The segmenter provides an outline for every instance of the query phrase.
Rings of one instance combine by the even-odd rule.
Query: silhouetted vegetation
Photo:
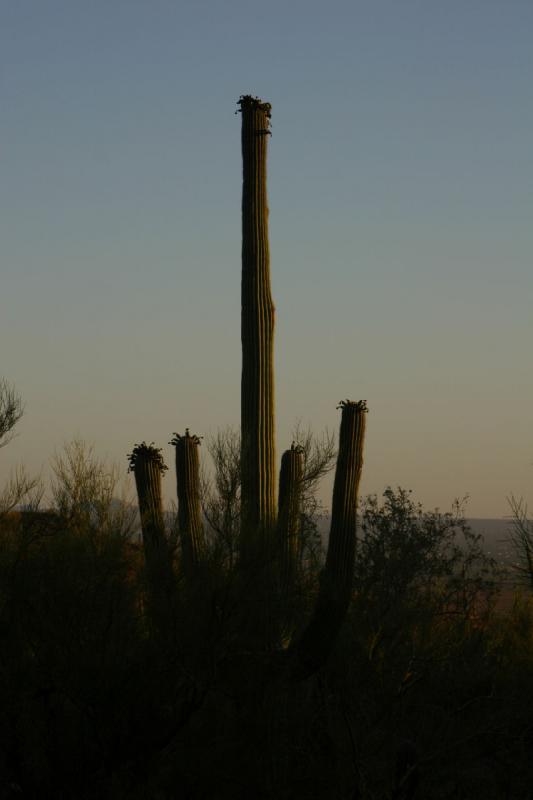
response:
[[[2,527],[0,557],[0,744],[0,772],[5,797],[11,784],[27,797],[112,798],[298,797],[307,798],[409,796],[394,790],[396,772],[417,776],[420,798],[530,796],[533,686],[533,606],[529,598],[517,596],[507,612],[495,609],[498,573],[459,513],[427,513],[412,503],[407,492],[387,490],[382,504],[372,497],[362,503],[360,537],[354,571],[352,604],[330,660],[307,681],[299,681],[286,670],[287,650],[251,650],[241,635],[242,620],[254,609],[255,597],[236,571],[219,559],[215,536],[207,556],[206,574],[200,589],[178,593],[163,640],[149,613],[142,547],[119,527],[92,525],[89,517],[69,524],[56,514],[52,525],[43,518],[12,517]],[[308,564],[301,567],[295,614],[301,629],[315,601],[319,575]],[[176,586],[181,587],[179,548],[174,563]],[[402,758],[412,765],[402,773]]]
[[[513,566],[515,572],[520,582],[533,591],[533,522],[528,515],[528,508],[523,498],[518,499],[512,496],[508,500],[511,511],[511,523],[508,535],[508,541],[511,545],[515,559]]]
[[[13,435],[12,432],[17,423],[23,415],[24,409],[21,397],[17,393],[14,387],[9,384],[3,377],[0,381],[0,447],[5,446]]]
[[[30,476],[22,465],[13,469],[5,486],[0,491],[0,522],[13,510],[25,502],[28,507],[38,506],[43,494],[42,486],[38,478]],[[14,429],[24,413],[24,405],[20,396],[13,387],[4,378],[0,378],[0,449],[9,443],[15,434]]]

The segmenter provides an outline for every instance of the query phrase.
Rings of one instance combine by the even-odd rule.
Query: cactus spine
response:
[[[276,514],[275,493],[274,394],[273,357],[274,333],[274,308],[270,287],[267,190],[266,185],[266,161],[271,105],[248,95],[240,98],[239,103],[242,116],[242,155],[243,161],[241,327],[242,353],[241,405],[242,531],[241,546],[245,551],[247,542],[258,531],[266,531],[273,526]]]
[[[176,448],[176,469],[178,504],[178,525],[182,549],[182,563],[185,574],[191,575],[196,571],[204,558],[205,544],[200,502],[199,459],[199,452],[200,438],[189,433],[187,428],[184,435],[175,434],[171,442]]]
[[[339,438],[339,449],[336,467],[333,493],[331,523],[325,568],[322,573],[319,593],[313,615],[297,647],[294,677],[301,679],[307,677],[325,663],[332,649],[348,608],[351,597],[356,540],[357,498],[363,462],[363,452],[367,406],[365,401],[354,402],[347,400],[341,402],[339,406],[342,410]]]

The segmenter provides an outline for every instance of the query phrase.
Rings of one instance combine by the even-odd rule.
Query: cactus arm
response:
[[[298,680],[307,678],[324,665],[332,650],[347,612],[351,598],[353,574],[355,559],[357,498],[363,462],[363,451],[367,408],[364,401],[357,402],[343,401],[340,405],[342,412],[339,439],[339,449],[334,482],[331,524],[325,568],[322,573],[318,598],[312,617],[295,649],[293,665],[293,677]]]
[[[279,596],[281,601],[279,638],[285,648],[292,636],[294,626],[293,617],[293,608],[294,592],[297,575],[300,539],[300,521],[303,469],[303,450],[293,444],[290,449],[285,451],[282,456],[279,480],[277,534],[279,561]]]
[[[149,445],[144,442],[134,447],[132,453],[128,455],[129,468],[134,474],[138,498],[145,559],[148,594],[148,612],[156,632],[165,636],[170,631],[172,608],[175,586],[172,558],[165,530],[161,486],[161,477],[167,469],[160,451],[153,443]]]
[[[145,558],[149,561],[154,553],[162,548],[166,542],[161,487],[161,478],[167,468],[161,455],[161,451],[152,444],[148,445],[144,442],[134,446],[132,453],[128,455],[129,468],[134,474],[138,499]]]
[[[176,470],[178,505],[178,525],[182,549],[182,561],[185,574],[191,575],[196,571],[204,559],[205,553],[205,542],[200,503],[199,452],[200,438],[189,433],[187,428],[184,435],[175,434],[171,442],[176,447]]]
[[[279,481],[278,506],[278,520],[277,525],[280,556],[280,570],[282,594],[287,595],[293,586],[296,575],[299,546],[301,495],[303,471],[303,455],[301,449],[293,444],[290,449],[285,451],[282,456]]]
[[[350,598],[355,556],[357,509],[357,498],[363,463],[363,451],[367,408],[365,401],[353,402],[344,400],[339,406],[342,410],[339,440],[339,450],[333,490],[331,526],[327,554],[325,572],[338,587],[340,592]]]

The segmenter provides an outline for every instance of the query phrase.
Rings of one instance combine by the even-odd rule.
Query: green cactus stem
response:
[[[281,461],[278,501],[278,538],[280,553],[280,570],[282,595],[287,595],[293,587],[296,575],[299,550],[300,516],[303,469],[303,453],[301,448],[293,443],[290,448],[283,453]]]
[[[165,464],[160,449],[155,447],[154,443],[143,442],[134,446],[132,453],[128,454],[129,470],[134,473],[138,498],[144,549],[147,562],[151,560],[154,554],[166,547],[166,541],[161,488],[161,477],[168,468]]]
[[[274,399],[273,349],[274,343],[274,319],[275,311],[271,295],[270,280],[266,170],[267,145],[270,123],[271,105],[246,94],[239,99],[242,121],[243,192],[242,197],[242,264],[241,309],[242,369],[241,390],[241,455],[242,485],[241,546],[246,550],[246,543],[260,531],[272,530],[276,515],[275,485]]]
[[[355,557],[357,505],[358,491],[363,463],[363,450],[367,407],[365,401],[354,402],[347,400],[341,402],[339,406],[342,410],[337,461],[333,493],[331,523],[325,568],[322,573],[318,598],[313,615],[297,646],[293,674],[296,679],[303,679],[312,674],[324,664],[333,648],[339,631],[346,615],[351,598]]]
[[[178,525],[182,550],[182,561],[184,573],[190,575],[197,571],[205,556],[205,542],[200,503],[199,454],[200,437],[189,433],[187,428],[185,434],[181,435],[175,433],[170,443],[176,447],[176,469],[178,504]]]

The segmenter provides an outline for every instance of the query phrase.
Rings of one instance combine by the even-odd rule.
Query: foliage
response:
[[[4,447],[11,439],[13,435],[12,431],[22,416],[24,411],[24,406],[20,397],[14,388],[3,377],[0,381],[0,447]]]
[[[239,538],[241,505],[240,454],[241,448],[239,431],[228,426],[206,440],[207,449],[212,461],[212,474],[203,470],[201,484],[201,499],[203,512],[211,530],[211,547],[224,554],[228,565],[233,566],[236,562]],[[320,564],[323,555],[319,523],[326,515],[326,509],[317,495],[321,480],[333,469],[336,452],[334,435],[327,430],[318,436],[297,422],[292,432],[293,443],[300,448],[303,458],[301,517],[301,547],[300,562],[314,569]]]
[[[125,787],[131,779],[131,764],[141,758],[149,758],[153,748],[161,749],[183,710],[181,699],[173,700],[183,690],[189,696],[179,669],[170,674],[171,662],[161,658],[147,638],[142,606],[143,592],[138,549],[125,540],[122,530],[100,529],[96,548],[94,526],[77,518],[75,530],[67,527],[18,529],[3,533],[0,554],[0,628],[1,632],[0,689],[0,758],[1,792],[11,784],[26,796],[106,797],[115,779]]]
[[[508,538],[517,560],[513,566],[515,574],[521,584],[533,591],[533,521],[529,518],[527,505],[522,498],[518,500],[513,495],[508,500],[511,511],[511,523]]]
[[[0,492],[0,520],[8,515],[25,501],[29,508],[38,507],[43,494],[43,488],[39,477],[31,477],[23,466],[19,466],[11,470],[7,483]],[[14,388],[3,378],[0,381],[0,449],[11,441],[14,435],[13,430],[23,414],[24,408],[22,400]]]
[[[120,469],[117,465],[110,465],[95,455],[93,446],[88,444],[82,439],[77,438],[65,444],[62,452],[56,454],[52,461],[51,503],[55,512],[66,521],[71,530],[76,526],[101,532],[108,530],[121,531],[123,535],[128,536],[134,531],[137,521],[137,513],[129,500],[124,486],[120,486],[122,477]]]
[[[382,504],[374,494],[364,499],[360,511],[360,528],[355,571],[355,585],[358,596],[365,605],[374,605],[378,598],[377,618],[382,622],[390,614],[404,614],[422,604],[438,614],[479,613],[481,603],[486,604],[495,590],[497,575],[496,562],[484,553],[481,536],[473,533],[464,516],[463,503],[456,501],[451,512],[426,511],[411,499],[410,492],[400,488],[395,491],[389,487],[384,491]]]
[[[247,652],[238,634],[243,615],[250,613],[246,591],[212,551],[203,582],[190,595],[183,591],[172,610],[172,635],[166,640],[153,636],[146,610],[142,550],[108,522],[98,531],[89,515],[47,526],[44,515],[33,525],[2,526],[0,534],[0,792],[11,784],[28,796],[63,796],[71,798],[247,798],[392,798],[403,754],[411,752],[420,785],[417,796],[430,800],[448,797],[497,798],[506,795],[526,799],[533,775],[528,750],[532,737],[529,710],[533,701],[533,607],[527,598],[517,598],[506,613],[490,603],[497,575],[457,508],[449,514],[423,511],[404,490],[387,490],[381,503],[373,496],[362,502],[353,604],[330,663],[306,683],[290,684],[271,655]]]
[[[201,476],[200,494],[202,510],[209,527],[211,548],[217,551],[220,557],[232,569],[236,561],[239,539],[241,506],[240,501],[241,485],[240,458],[241,444],[239,431],[229,426],[206,439],[207,450],[211,458],[213,466],[212,476],[203,469]]]
[[[304,568],[308,567],[312,570],[316,570],[323,560],[323,553],[320,524],[327,516],[327,510],[319,498],[318,491],[321,481],[334,467],[336,454],[335,435],[326,428],[320,435],[315,435],[310,427],[305,428],[298,422],[293,429],[292,438],[303,454],[303,472],[300,534],[301,538],[301,561]]]
[[[30,510],[39,506],[43,495],[44,490],[40,478],[29,475],[24,466],[18,466],[11,470],[9,477],[5,485],[0,492],[0,520],[11,513],[16,508],[24,504],[26,509]]]

